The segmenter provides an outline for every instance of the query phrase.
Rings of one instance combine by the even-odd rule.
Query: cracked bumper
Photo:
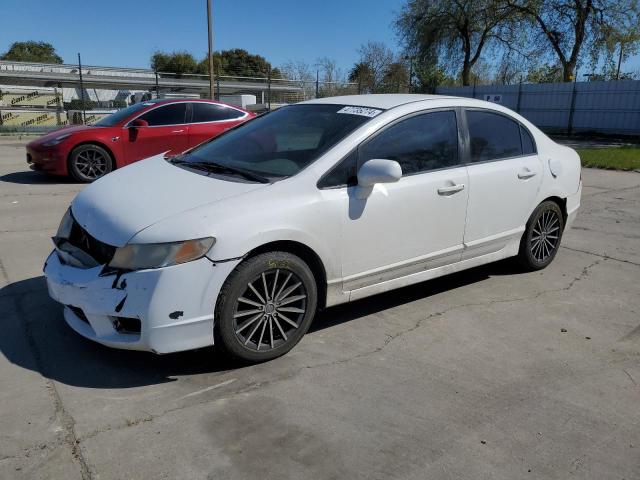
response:
[[[580,182],[578,190],[574,195],[567,197],[566,207],[567,211],[567,220],[565,226],[565,230],[570,229],[574,222],[578,212],[580,205],[581,200],[582,182]]]
[[[64,316],[70,327],[84,337],[110,347],[167,353],[205,347],[213,344],[213,313],[218,293],[228,275],[240,260],[215,264],[206,258],[170,267],[124,273],[116,279],[116,275],[100,276],[101,267],[83,269],[64,264],[54,250],[49,256],[44,268],[49,294],[56,301],[65,305]],[[140,320],[140,333],[124,333],[117,329],[117,320],[122,317]]]

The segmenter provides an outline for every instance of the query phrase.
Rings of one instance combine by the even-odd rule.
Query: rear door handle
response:
[[[181,133],[185,131],[182,129],[178,130],[174,130],[170,132],[172,133]]]
[[[463,184],[455,184],[457,185],[453,185],[445,187],[440,187],[437,191],[439,195],[448,195],[456,193],[463,190],[466,186]]]
[[[518,178],[521,179],[527,179],[532,177],[536,175],[536,172],[531,171],[527,169],[519,173],[518,174]]]

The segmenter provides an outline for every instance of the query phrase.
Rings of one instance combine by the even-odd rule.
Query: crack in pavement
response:
[[[65,408],[59,393],[56,388],[55,384],[46,373],[46,369],[32,331],[32,326],[28,316],[24,310],[21,302],[23,295],[12,299],[18,317],[24,325],[24,334],[34,359],[36,367],[42,376],[53,403],[55,413],[61,426],[63,431],[62,442],[68,446],[71,450],[72,456],[79,464],[81,475],[83,480],[89,480],[93,477],[91,471],[80,447],[78,439],[75,432],[75,421]],[[3,265],[0,261],[0,271],[7,281],[9,280]]]
[[[600,254],[593,252],[574,248],[565,246],[566,245],[561,245],[560,249],[561,248],[576,252],[583,253],[599,257],[600,258],[608,260],[613,260],[618,262],[630,264],[636,266],[640,266],[640,263],[635,262],[610,256],[605,254]]]
[[[108,431],[115,431],[125,429],[143,423],[151,422],[168,414],[227,399],[231,399],[239,395],[251,392],[263,387],[291,379],[301,373],[302,371],[340,365],[376,354],[383,350],[395,340],[417,330],[426,322],[434,318],[440,317],[454,310],[477,306],[487,306],[495,304],[510,303],[537,299],[542,296],[548,294],[567,291],[574,287],[576,283],[580,282],[589,276],[592,268],[609,259],[601,258],[585,266],[580,273],[575,277],[564,287],[556,289],[543,290],[532,295],[506,299],[500,299],[483,302],[476,302],[452,306],[443,310],[432,313],[420,319],[412,326],[392,335],[387,334],[383,344],[371,350],[345,358],[313,365],[306,365],[278,377],[259,382],[250,383],[241,388],[216,397],[167,409],[155,414],[147,414],[137,420],[131,421],[127,420],[126,424],[120,425],[109,425],[95,430],[82,438],[82,442]]]

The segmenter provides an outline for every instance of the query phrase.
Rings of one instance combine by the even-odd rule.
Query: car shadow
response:
[[[3,182],[28,185],[45,184],[53,185],[62,184],[80,184],[79,182],[75,181],[69,177],[51,175],[46,173],[29,170],[27,171],[13,172],[0,176],[0,181]]]
[[[150,353],[111,349],[85,339],[70,329],[64,322],[61,306],[49,298],[44,277],[40,276],[10,284],[0,290],[0,351],[11,363],[40,373],[45,377],[64,384],[88,388],[121,389],[172,382],[181,376],[243,369],[248,365],[228,360],[213,347],[186,352],[163,355]],[[430,297],[444,291],[452,290],[478,282],[495,275],[513,274],[519,271],[509,262],[499,262],[432,280],[328,309],[320,313],[309,331],[314,332],[331,327],[402,304]]]

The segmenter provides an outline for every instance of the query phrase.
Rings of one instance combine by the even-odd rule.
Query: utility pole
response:
[[[617,80],[619,80],[620,72],[621,65],[623,56],[623,45],[621,41],[620,46],[620,50],[618,62],[617,66],[616,79]]]
[[[207,11],[208,33],[208,49],[209,67],[210,99],[215,99],[214,90],[214,77],[213,54],[213,42],[212,19],[212,0],[207,0]]]
[[[79,78],[80,80],[80,93],[82,106],[83,120],[83,124],[86,124],[86,110],[84,98],[84,89],[83,85],[82,68],[80,53],[78,53]]]

